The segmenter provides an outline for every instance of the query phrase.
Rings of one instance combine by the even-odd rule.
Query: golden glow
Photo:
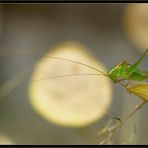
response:
[[[148,4],[128,4],[125,9],[124,18],[124,25],[125,31],[127,34],[130,40],[137,46],[141,49],[144,50],[148,47]]]
[[[3,134],[0,134],[0,144],[3,145],[7,145],[11,144],[10,145],[15,143],[11,140],[13,139],[9,139],[11,138]]]
[[[105,115],[111,103],[111,98],[112,94],[111,83],[109,79],[103,76],[85,75],[81,75],[79,76],[74,76],[48,79],[31,83],[29,89],[30,101],[35,110],[46,119],[59,125],[67,126],[78,127],[84,126],[96,121]],[[94,70],[76,63],[60,60],[47,58],[43,57],[38,63],[35,68],[32,76],[31,80],[37,80],[51,76],[63,75],[68,74],[83,74],[90,73],[94,74],[99,73]],[[91,57],[86,48],[80,44],[71,42],[66,42],[59,45],[53,49],[53,52],[47,53],[46,56],[50,56],[59,57],[65,58],[81,62],[93,66],[106,73],[106,71],[103,65],[92,57]]]

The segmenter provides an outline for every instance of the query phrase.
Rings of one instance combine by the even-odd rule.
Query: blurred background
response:
[[[39,62],[43,55],[54,51],[57,45],[60,52],[64,49],[59,49],[60,43],[71,42],[84,46],[87,50],[82,52],[88,52],[95,59],[103,65],[105,69],[109,70],[115,65],[125,60],[130,63],[134,63],[148,46],[148,4],[45,4],[0,4],[0,67],[1,71],[0,78],[0,143],[3,144],[98,144],[99,140],[97,134],[98,130],[104,126],[111,119],[115,117],[122,117],[132,111],[136,104],[141,101],[138,97],[128,94],[123,88],[116,84],[109,82],[106,85],[106,92],[103,94],[110,92],[108,97],[109,103],[106,108],[106,111],[98,119],[85,126],[77,127],[55,124],[54,122],[47,120],[35,110],[30,101],[30,97],[28,92],[29,86],[29,81],[32,75],[35,64]],[[133,138],[128,144],[148,144],[147,140],[148,138],[148,122],[147,118],[148,111],[145,105],[126,125],[115,134],[114,140],[114,144],[125,144],[131,136],[135,127],[136,127],[136,132]],[[141,69],[147,70],[148,57],[146,57],[141,64]],[[38,54],[38,57],[30,56],[34,54]],[[98,89],[101,89],[102,83]]]

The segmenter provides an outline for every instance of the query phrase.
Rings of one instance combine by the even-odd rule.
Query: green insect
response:
[[[141,62],[146,54],[147,54],[148,50],[148,48],[147,48],[140,58],[133,64],[129,64],[129,63],[125,61],[115,66],[106,74],[99,70],[98,69],[86,64],[76,61],[68,59],[57,57],[52,57],[44,56],[47,58],[51,58],[59,60],[63,60],[75,63],[80,64],[84,66],[88,67],[95,70],[96,71],[100,73],[101,74],[74,74],[64,75],[49,77],[38,80],[34,80],[36,81],[45,80],[45,79],[61,77],[69,76],[80,75],[101,75],[106,76],[111,79],[113,83],[118,83],[124,86],[127,86],[131,81],[139,81],[146,80],[148,77],[148,71],[144,71],[140,70],[139,69],[138,67]],[[125,85],[122,83],[120,82],[122,81],[126,81],[124,80],[128,80],[128,83]]]
[[[109,78],[115,83],[117,83],[121,81],[126,80],[140,81],[144,80],[148,78],[148,72],[142,71],[138,69],[138,66],[141,62],[144,57],[147,53],[148,52],[148,48],[147,48],[140,58],[133,64],[130,64],[125,61],[117,65],[110,70],[107,75],[108,75]]]

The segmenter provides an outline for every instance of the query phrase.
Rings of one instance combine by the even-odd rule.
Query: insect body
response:
[[[140,81],[144,80],[148,78],[148,72],[146,72],[142,71],[137,68],[140,63],[148,51],[148,48],[147,48],[140,58],[133,64],[132,65],[128,63],[125,61],[112,68],[108,73],[109,74],[107,74],[110,79],[115,83],[118,83],[120,81],[127,80]]]

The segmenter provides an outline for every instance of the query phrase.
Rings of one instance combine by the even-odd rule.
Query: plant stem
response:
[[[117,128],[121,126],[131,118],[137,111],[141,109],[146,102],[147,101],[143,101],[138,105],[136,105],[135,109],[127,116],[120,121],[115,124],[108,129],[108,132],[112,132],[116,130]]]

